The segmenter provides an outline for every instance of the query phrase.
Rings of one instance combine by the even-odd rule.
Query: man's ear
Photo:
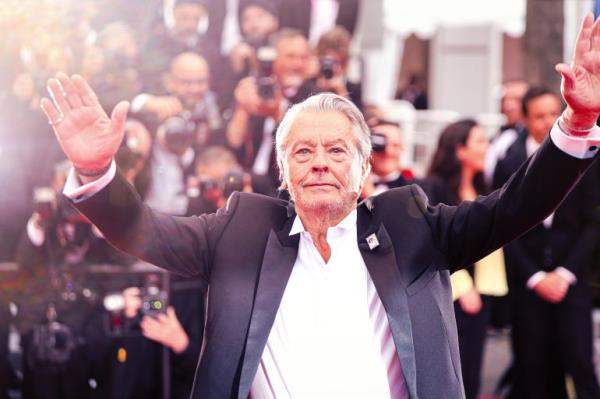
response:
[[[361,168],[362,172],[360,188],[362,190],[364,187],[366,180],[368,177],[371,171],[371,159],[370,157],[366,159],[365,160]]]

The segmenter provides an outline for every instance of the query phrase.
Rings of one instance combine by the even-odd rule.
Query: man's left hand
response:
[[[556,70],[562,74],[561,92],[568,106],[563,115],[563,119],[568,128],[579,130],[591,129],[595,124],[600,111],[600,19],[594,22],[593,13],[588,13],[583,21],[575,45],[574,55],[570,65],[561,63],[556,65]]]
[[[143,335],[147,338],[155,341],[170,348],[175,353],[179,354],[186,350],[189,345],[189,338],[179,321],[172,306],[168,306],[166,314],[159,314],[157,317],[145,316],[140,323]]]

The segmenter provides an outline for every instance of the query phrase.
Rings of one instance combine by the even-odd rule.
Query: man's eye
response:
[[[330,150],[331,153],[337,154],[341,154],[345,152],[343,148],[339,147],[332,147]]]
[[[299,148],[301,149],[297,150],[296,154],[302,155],[306,155],[310,154],[310,150],[307,148]]]

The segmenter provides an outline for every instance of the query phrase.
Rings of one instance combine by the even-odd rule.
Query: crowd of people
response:
[[[58,72],[76,73],[88,80],[106,111],[123,99],[131,102],[123,141],[115,159],[121,173],[151,208],[172,215],[187,216],[211,213],[224,206],[233,191],[253,192],[286,199],[275,158],[274,133],[288,108],[315,93],[332,92],[350,99],[366,116],[372,137],[372,171],[365,183],[362,199],[417,182],[427,194],[431,204],[459,204],[501,187],[544,140],[561,111],[560,97],[550,90],[517,82],[507,82],[501,107],[508,120],[491,144],[482,128],[472,119],[461,120],[444,128],[426,176],[416,176],[402,164],[402,127],[374,107],[363,104],[361,83],[348,80],[350,45],[357,19],[358,1],[240,0],[234,13],[220,0],[189,0],[130,2],[104,0],[102,7],[89,0],[66,8],[69,31],[47,32],[46,41],[27,41],[23,36],[10,45],[0,63],[5,86],[1,88],[0,179],[4,184],[0,214],[0,261],[16,261],[20,268],[15,278],[0,278],[0,398],[7,397],[9,389],[21,391],[24,398],[186,398],[190,393],[203,336],[206,285],[200,280],[165,275],[150,268],[134,273],[135,259],[111,247],[95,227],[71,207],[60,193],[70,167],[40,109],[40,98],[46,94],[46,80]],[[599,171],[594,167],[553,215],[522,237],[451,277],[466,398],[477,398],[485,339],[490,323],[512,326],[514,362],[508,377],[512,398],[566,398],[566,375],[572,378],[578,398],[600,398],[593,362],[591,315],[592,305],[589,271],[597,254],[600,195],[597,185]],[[15,325],[21,338],[22,361],[19,367],[8,360],[8,324]]]

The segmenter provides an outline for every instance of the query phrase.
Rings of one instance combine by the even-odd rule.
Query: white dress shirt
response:
[[[285,290],[254,381],[249,395],[253,399],[298,399],[339,398],[350,399],[409,398],[385,311],[364,263],[357,244],[356,209],[336,226],[328,229],[327,240],[331,248],[331,257],[326,264],[317,250],[309,233],[305,231],[299,216],[295,220],[289,235],[300,234],[298,254]]]

